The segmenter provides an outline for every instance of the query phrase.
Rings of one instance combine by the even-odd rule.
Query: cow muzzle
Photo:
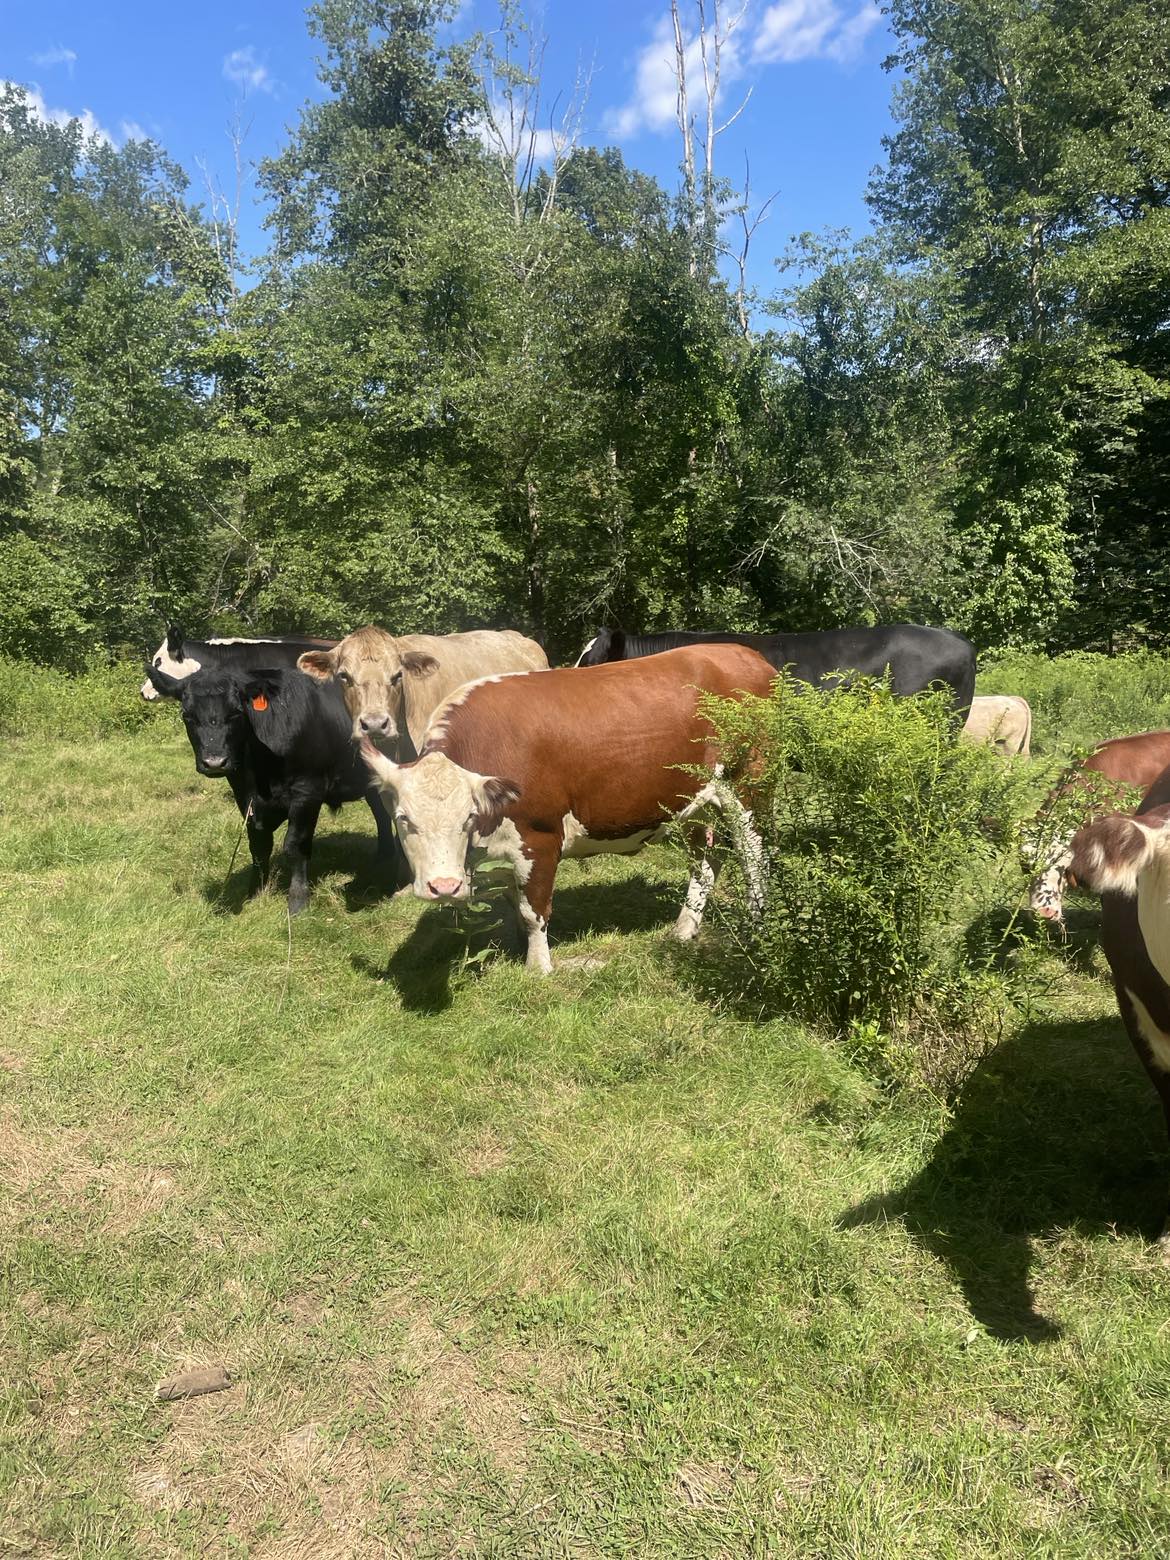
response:
[[[368,736],[375,741],[392,738],[397,735],[397,729],[389,714],[368,713],[359,716],[357,722],[359,736]]]
[[[435,878],[426,881],[424,897],[436,900],[461,900],[469,897],[469,890],[464,878]]]
[[[202,768],[207,774],[217,775],[225,773],[228,765],[227,757],[222,754],[204,755],[202,762]]]

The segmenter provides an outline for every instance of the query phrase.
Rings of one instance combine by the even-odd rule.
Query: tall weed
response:
[[[770,698],[707,702],[729,763],[750,765],[752,808],[763,847],[763,906],[756,915],[742,873],[733,873],[734,889],[713,902],[712,915],[743,958],[720,961],[725,975],[760,1007],[794,1013],[836,1032],[860,1060],[887,1082],[919,1082],[949,1094],[999,1035],[1017,976],[1014,959],[1002,956],[1020,899],[1021,879],[1015,846],[1020,818],[1030,809],[1025,773],[987,749],[957,743],[945,697],[936,694],[898,700],[884,682],[863,681],[847,689],[820,690],[781,678]]]
[[[0,657],[0,738],[94,738],[138,730],[153,720],[156,728],[173,732],[173,721],[159,715],[158,704],[146,704],[138,694],[142,679],[141,666],[93,661],[77,674],[67,674],[22,660]]]

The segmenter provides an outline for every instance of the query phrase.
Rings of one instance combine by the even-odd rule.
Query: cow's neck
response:
[[[1139,874],[1137,888],[1138,922],[1150,960],[1165,982],[1170,983],[1170,872],[1164,853],[1158,849],[1148,866]]]

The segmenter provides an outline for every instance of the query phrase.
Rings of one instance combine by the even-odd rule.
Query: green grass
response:
[[[542,983],[503,961],[465,966],[449,912],[379,896],[368,814],[352,807],[321,829],[310,910],[289,928],[280,891],[245,904],[236,817],[225,789],[195,777],[185,740],[172,730],[94,740],[6,744],[0,752],[0,1243],[0,1543],[8,1552],[87,1556],[642,1555],[1136,1555],[1161,1551],[1170,1520],[1168,1276],[1146,1244],[1164,1204],[1166,1165],[1159,1110],[1120,1027],[1093,943],[1091,915],[1049,967],[1052,990],[971,1080],[955,1110],[883,1097],[827,1042],[781,1021],[761,1025],[703,1004],[662,940],[682,889],[678,863],[666,853],[564,870],[553,919],[555,975]],[[187,1403],[157,1403],[153,1386],[186,1363],[225,1362],[235,1388]]]

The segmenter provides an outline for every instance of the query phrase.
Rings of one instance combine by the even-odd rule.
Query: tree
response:
[[[1072,600],[1075,564],[1091,569],[1101,547],[1102,508],[1156,398],[1164,393],[1164,357],[1151,374],[1126,314],[1142,287],[1168,279],[1165,212],[1170,193],[1170,35],[1158,0],[962,0],[943,6],[932,0],[893,0],[890,15],[900,46],[889,64],[905,72],[894,98],[899,131],[887,141],[889,162],[869,193],[900,261],[946,275],[963,310],[966,350],[955,376],[963,434],[956,505],[977,590],[968,610],[969,623],[987,643],[1053,633]],[[1116,313],[1106,299],[1132,300]]]

